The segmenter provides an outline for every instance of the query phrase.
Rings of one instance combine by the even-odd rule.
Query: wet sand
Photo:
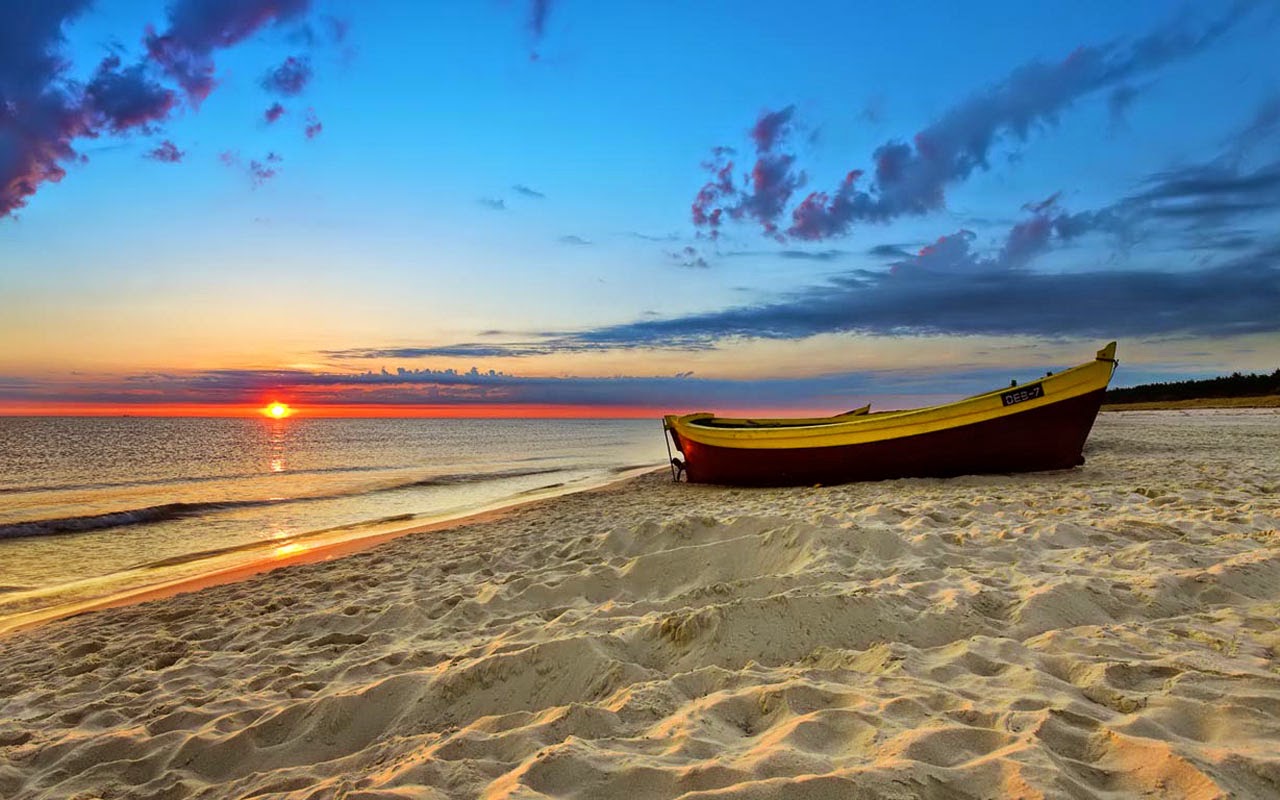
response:
[[[1080,470],[761,491],[672,484],[662,473],[520,507],[499,517],[405,537],[333,561],[296,565],[201,591],[89,614],[0,638],[0,797],[693,798],[1270,797],[1280,789],[1280,412],[1234,411],[1117,412],[1100,416]]]

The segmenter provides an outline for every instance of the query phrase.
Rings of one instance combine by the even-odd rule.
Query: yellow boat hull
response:
[[[1020,386],[996,390],[949,404],[884,414],[843,416],[805,420],[734,420],[703,413],[664,417],[664,427],[670,432],[690,481],[742,485],[787,485],[910,477],[942,477],[962,474],[1070,468],[1083,462],[1082,451],[1116,364],[1114,342],[1099,351],[1095,360]]]

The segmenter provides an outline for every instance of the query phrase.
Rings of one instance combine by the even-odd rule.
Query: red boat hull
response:
[[[1082,450],[1104,398],[1104,389],[1058,402],[982,422],[883,441],[837,446],[790,449],[732,448],[704,444],[677,436],[689,482],[752,486],[826,484],[910,477],[948,477],[966,474],[1021,472],[1072,468],[1084,462]]]

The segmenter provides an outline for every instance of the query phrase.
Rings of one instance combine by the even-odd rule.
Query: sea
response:
[[[198,418],[82,417],[0,417],[0,624],[55,609],[265,559],[340,540],[349,541],[603,484],[666,464],[664,437],[658,420]]]

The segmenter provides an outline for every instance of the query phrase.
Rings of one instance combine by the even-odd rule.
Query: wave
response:
[[[0,524],[0,540],[16,538],[89,532],[127,526],[149,524],[229,510],[319,501],[435,486],[450,486],[562,472],[560,468],[506,470],[497,472],[444,474],[411,481],[332,493],[283,498],[197,502],[178,502],[96,514],[42,519]]]
[[[390,465],[386,466],[351,466],[288,470],[282,473],[255,472],[249,473],[234,473],[189,477],[175,477],[113,482],[47,484],[24,486],[16,485],[0,486],[0,495],[8,494],[49,491],[74,491],[182,484],[191,484],[230,480],[239,480],[257,478],[268,478],[278,475],[301,475],[339,473],[353,473],[375,471],[387,471],[408,468],[412,465]]]
[[[36,520],[0,525],[0,539],[17,538],[54,534],[75,533],[132,525],[159,522],[202,513],[213,510],[221,510],[258,505],[267,505],[283,501],[241,501],[196,503],[182,502],[98,514]]]

